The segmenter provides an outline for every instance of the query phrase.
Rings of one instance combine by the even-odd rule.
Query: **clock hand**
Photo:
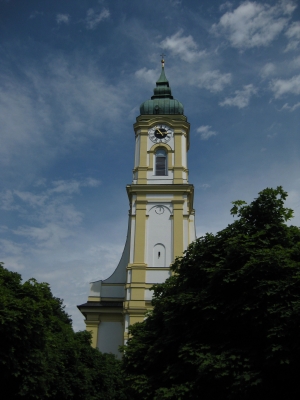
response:
[[[164,133],[162,132],[157,128],[156,128],[161,135],[164,136],[165,135],[165,131]]]

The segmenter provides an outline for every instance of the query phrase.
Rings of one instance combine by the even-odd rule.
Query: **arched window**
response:
[[[166,176],[167,174],[167,156],[166,151],[162,149],[158,149],[155,154],[155,175],[160,176]]]

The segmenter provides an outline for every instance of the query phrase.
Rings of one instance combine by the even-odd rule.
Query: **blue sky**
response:
[[[75,306],[86,301],[89,281],[108,277],[118,263],[125,241],[129,206],[125,187],[132,179],[134,144],[133,124],[139,113],[139,105],[150,97],[160,72],[160,54],[165,52],[166,72],[174,97],[184,104],[185,114],[191,124],[191,144],[189,154],[190,183],[195,184],[195,200],[197,236],[223,229],[233,219],[230,215],[231,201],[239,199],[250,201],[264,188],[282,185],[289,194],[287,205],[296,211],[292,224],[300,226],[300,5],[295,1],[229,1],[161,0],[156,2],[145,0],[118,0],[108,1],[86,0],[29,0],[0,0],[0,175],[0,258],[8,269],[20,272],[25,279],[32,277],[50,283],[54,295],[64,299],[67,311],[72,315],[75,330],[84,329],[83,317]]]

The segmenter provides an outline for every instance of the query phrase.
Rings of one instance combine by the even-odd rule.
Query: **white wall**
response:
[[[169,267],[172,260],[172,232],[171,209],[171,203],[158,203],[154,204],[149,203],[147,212],[148,216],[147,225],[147,263],[149,267]],[[161,258],[157,257],[159,250],[161,253]]]
[[[121,353],[117,350],[119,346],[123,345],[123,325],[121,322],[109,321],[104,321],[99,323],[98,340],[97,346],[100,351],[106,353],[112,353],[118,356],[118,358],[121,358]]]
[[[171,276],[171,271],[169,270],[160,270],[154,269],[152,270],[147,270],[146,273],[146,283],[161,283],[165,282],[165,280]]]

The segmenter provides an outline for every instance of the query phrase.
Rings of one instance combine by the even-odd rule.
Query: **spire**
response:
[[[164,54],[160,55],[162,56],[161,62],[162,66],[161,74],[157,82],[156,81],[156,85],[167,85],[167,87],[169,87],[169,83],[166,77],[164,69],[165,60],[164,59]]]
[[[140,111],[141,115],[146,114],[162,114],[166,115],[173,114],[183,114],[183,105],[177,100],[173,98],[170,85],[168,80],[165,74],[164,63],[165,65],[164,54],[162,54],[161,65],[162,63],[162,68],[160,76],[156,83],[156,87],[154,89],[154,94],[151,99],[144,102],[140,107]]]

